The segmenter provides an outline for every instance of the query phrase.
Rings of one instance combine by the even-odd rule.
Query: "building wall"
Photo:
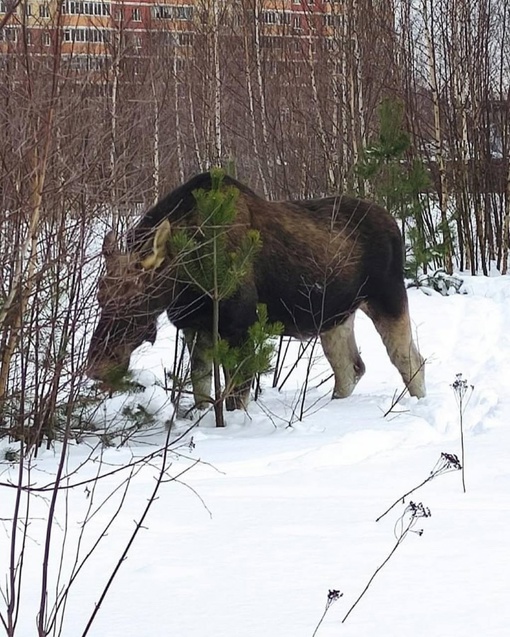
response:
[[[123,44],[143,51],[147,34],[160,32],[176,34],[173,43],[180,48],[190,46],[195,32],[202,30],[198,25],[202,9],[208,4],[205,0],[92,0],[23,0],[0,32],[0,52],[7,52],[22,46],[35,53],[43,53],[58,45],[65,56],[80,55],[111,56],[119,37],[125,38]],[[263,46],[278,48],[272,38],[290,37],[294,38],[327,37],[332,33],[335,17],[342,9],[342,3],[334,0],[261,0],[259,17],[264,38]],[[8,8],[10,0],[0,0],[0,21]],[[233,7],[238,8],[237,0],[233,0]]]

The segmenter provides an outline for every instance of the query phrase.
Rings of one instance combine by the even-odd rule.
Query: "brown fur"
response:
[[[230,245],[235,247],[248,228],[259,230],[263,246],[254,261],[252,273],[233,297],[222,302],[220,308],[220,335],[236,346],[245,338],[248,328],[256,319],[256,307],[259,302],[267,304],[269,321],[282,321],[287,335],[301,338],[321,335],[324,351],[335,372],[335,395],[344,397],[350,393],[365,370],[354,339],[353,320],[355,310],[362,307],[373,320],[384,341],[390,356],[413,395],[421,396],[425,394],[423,362],[413,342],[403,275],[402,241],[396,222],[384,209],[372,203],[343,195],[316,200],[267,202],[238,181],[225,177],[224,184],[235,186],[240,192],[235,223],[228,231]],[[147,212],[130,234],[128,252],[112,252],[110,241],[105,242],[106,274],[100,284],[99,301],[102,311],[101,318],[92,338],[89,355],[90,375],[101,378],[114,363],[127,369],[130,353],[146,337],[147,329],[152,330],[158,314],[166,310],[171,321],[179,328],[187,330],[189,343],[193,333],[204,334],[197,342],[210,342],[212,307],[209,298],[176,279],[172,255],[146,255],[146,246],[158,243],[158,231],[163,221],[169,220],[171,228],[182,226],[199,237],[193,192],[198,188],[211,188],[210,174],[203,173],[176,189]],[[197,346],[193,354],[195,367],[209,371],[204,350]],[[203,397],[207,381],[194,389],[197,401]],[[140,263],[148,264],[155,269],[144,272]]]

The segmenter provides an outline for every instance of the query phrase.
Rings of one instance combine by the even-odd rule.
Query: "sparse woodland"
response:
[[[228,3],[200,0],[195,5],[193,36],[183,38],[161,31],[144,33],[142,56],[123,23],[110,38],[107,57],[91,71],[77,70],[72,57],[61,55],[61,40],[54,38],[43,56],[33,54],[20,15],[16,40],[4,36],[0,93],[1,141],[0,216],[0,400],[3,428],[50,428],[62,390],[72,402],[87,332],[94,317],[93,286],[101,235],[108,226],[122,231],[162,194],[193,174],[219,164],[269,198],[311,197],[345,191],[394,202],[419,271],[457,268],[487,274],[492,266],[507,272],[510,207],[510,113],[508,69],[510,65],[509,8],[505,2],[441,0],[333,2],[328,21],[310,13],[306,39],[289,24],[281,24],[276,37],[266,21],[263,4],[255,0]],[[8,413],[21,407],[28,411],[13,425]],[[6,35],[8,14],[4,14],[0,27]],[[61,16],[57,10],[53,20],[58,33]],[[413,167],[420,166],[418,182]]]
[[[11,461],[30,455],[56,438],[63,443],[58,475],[48,490],[50,502],[43,573],[48,573],[54,507],[64,472],[66,445],[79,435],[96,396],[88,387],[83,368],[87,344],[97,313],[95,297],[102,237],[112,227],[121,236],[146,207],[193,174],[220,165],[269,199],[318,197],[341,192],[394,201],[416,272],[467,270],[474,274],[507,273],[510,215],[510,2],[483,0],[350,0],[332,4],[328,22],[310,13],[306,38],[295,31],[292,23],[280,25],[277,36],[265,21],[262,0],[196,0],[192,37],[177,37],[161,30],[144,32],[142,49],[134,42],[127,25],[121,23],[107,44],[109,54],[99,63],[91,51],[89,72],[61,52],[61,39],[54,37],[43,55],[34,55],[27,34],[22,2],[6,2],[0,25],[0,437],[13,442]],[[27,478],[20,465],[11,530],[12,552],[1,617],[6,635],[14,635],[20,608],[17,593],[22,571],[18,560],[24,545],[15,535],[29,519]],[[38,636],[51,634],[65,600],[51,602],[43,592],[37,622]],[[17,39],[7,37],[8,17],[18,8]],[[168,437],[157,482],[159,488],[167,467]],[[59,9],[52,18],[56,34],[63,26]]]

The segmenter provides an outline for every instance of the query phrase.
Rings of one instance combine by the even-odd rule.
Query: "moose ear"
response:
[[[161,266],[166,256],[166,246],[171,234],[170,222],[166,218],[157,228],[154,235],[153,244],[153,250],[151,254],[146,257],[141,261],[141,265],[144,270],[158,269]]]

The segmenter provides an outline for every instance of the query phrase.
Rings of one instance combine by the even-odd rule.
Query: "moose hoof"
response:
[[[340,390],[334,389],[332,396],[333,399],[341,399],[349,397],[352,393],[355,387],[355,383],[351,388],[345,389]]]
[[[336,384],[333,393],[333,399],[340,399],[349,397],[364,374],[366,369],[364,364],[360,357],[359,357],[353,365],[352,368],[352,373],[347,375],[347,379],[345,374],[342,375],[342,382]],[[350,377],[349,383],[346,381]]]
[[[236,394],[238,395],[234,395],[228,396],[225,400],[225,406],[227,411],[233,411],[242,409],[246,409],[247,405],[249,401],[249,393],[247,396],[240,394]]]

